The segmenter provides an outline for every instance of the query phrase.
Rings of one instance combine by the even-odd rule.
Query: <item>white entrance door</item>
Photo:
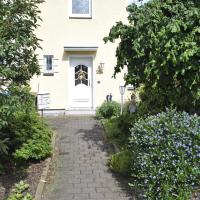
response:
[[[92,77],[91,79],[92,71],[92,65],[93,61],[92,57],[70,57],[69,62],[70,62],[69,79],[69,107],[73,109],[74,108],[91,108],[92,106]]]

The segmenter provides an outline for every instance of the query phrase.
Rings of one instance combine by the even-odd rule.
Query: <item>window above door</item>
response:
[[[92,0],[69,0],[69,17],[72,18],[92,18]]]

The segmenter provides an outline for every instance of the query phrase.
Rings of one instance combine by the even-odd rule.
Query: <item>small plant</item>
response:
[[[130,176],[131,174],[131,169],[133,160],[133,156],[132,152],[128,151],[130,150],[127,150],[120,152],[113,155],[112,156],[108,164],[111,169],[116,172],[126,176]]]
[[[115,116],[119,116],[120,112],[120,104],[118,102],[112,101],[110,102],[105,102],[97,109],[96,113],[96,117],[99,119],[105,118],[107,119]]]
[[[140,186],[144,192],[144,199],[153,200],[158,200],[162,199],[169,200],[188,200],[193,191],[200,185],[200,118],[196,115],[190,115],[185,112],[178,112],[175,110],[169,110],[156,115],[150,116],[145,119],[141,119],[137,122],[136,122],[131,130],[130,147],[132,150],[133,155],[137,155],[132,163],[133,176],[135,181],[132,185]]]
[[[29,187],[30,186],[22,181],[19,182],[19,183],[15,185],[14,190],[13,188],[11,195],[5,200],[33,200],[33,198],[27,191]]]
[[[115,143],[119,148],[123,148],[127,146],[129,142],[130,132],[130,130],[129,130],[132,126],[132,121],[133,121],[131,116],[129,115],[121,115],[123,116],[114,117],[116,118],[106,119],[102,120],[105,130],[105,132],[107,139],[113,143]]]
[[[52,151],[52,147],[51,147],[49,139],[45,140],[47,139],[41,138],[42,139],[37,138],[39,139],[31,139],[26,142],[28,143],[24,143],[20,149],[17,149],[15,153],[13,154],[15,159],[19,162],[19,161],[36,160],[41,160],[51,155]]]
[[[111,118],[113,119],[108,119],[102,120],[105,130],[105,133],[107,138],[111,143],[115,143],[120,149],[122,147],[126,144],[124,143],[128,143],[128,137],[125,136],[124,133],[121,132],[123,131],[118,128],[118,118]]]

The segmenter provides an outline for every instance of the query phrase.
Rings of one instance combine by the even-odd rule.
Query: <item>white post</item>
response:
[[[121,95],[121,116],[123,112],[123,95]]]
[[[122,116],[123,112],[123,96],[125,92],[125,86],[119,86],[119,88],[121,96],[121,111],[120,113]]]

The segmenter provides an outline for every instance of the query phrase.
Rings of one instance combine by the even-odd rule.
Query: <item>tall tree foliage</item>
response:
[[[22,85],[26,84],[35,73],[39,73],[39,69],[35,51],[39,46],[39,40],[34,33],[34,30],[38,27],[39,13],[38,4],[42,2],[42,0],[1,0],[0,3],[0,90],[3,90],[4,86],[8,86],[13,83]]]
[[[40,123],[34,108],[34,100],[28,88],[28,82],[33,75],[39,73],[39,67],[35,50],[40,47],[39,44],[39,40],[35,34],[35,30],[38,26],[38,22],[40,19],[39,15],[40,11],[38,7],[44,0],[0,0],[0,162],[5,158],[9,158],[16,149],[25,142],[32,139],[33,134],[37,134],[37,130],[33,127]],[[42,128],[40,132],[44,131]]]
[[[163,99],[162,106],[176,105],[179,109],[185,109],[190,111],[199,109],[200,101],[200,0],[151,0],[143,6],[138,7],[134,4],[130,5],[127,9],[129,13],[129,24],[124,24],[119,22],[111,29],[108,37],[104,38],[105,42],[109,41],[114,42],[114,40],[119,38],[120,42],[116,52],[117,60],[117,64],[115,68],[115,75],[121,71],[124,66],[128,66],[128,72],[125,78],[126,82],[132,84],[138,87],[142,84],[144,86],[144,90],[148,91],[151,90],[160,94],[156,97]]]

